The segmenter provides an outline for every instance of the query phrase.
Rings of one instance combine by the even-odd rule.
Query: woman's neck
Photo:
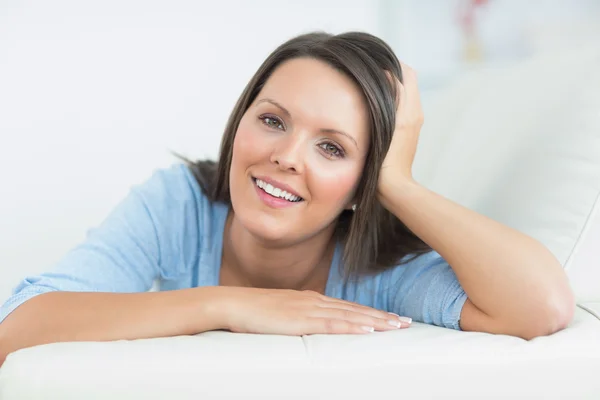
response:
[[[281,289],[312,290],[324,293],[336,243],[333,239],[333,227],[303,242],[288,246],[271,246],[253,235],[243,227],[231,211],[225,223],[220,284],[228,286],[240,286]]]

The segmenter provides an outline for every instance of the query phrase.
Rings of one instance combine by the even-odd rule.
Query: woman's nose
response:
[[[274,150],[271,156],[271,162],[277,165],[279,169],[290,172],[298,173],[302,173],[304,169],[304,148],[305,144],[304,141],[300,135],[292,134],[288,134],[283,137]]]

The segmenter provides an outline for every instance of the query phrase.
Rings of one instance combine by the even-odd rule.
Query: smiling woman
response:
[[[265,61],[243,91],[225,128],[219,161],[188,161],[157,172],[145,183],[136,187],[98,228],[91,230],[86,240],[66,255],[50,272],[24,279],[0,310],[0,361],[15,349],[58,341],[131,339],[189,334],[218,329],[240,332],[297,335],[320,333],[365,333],[410,327],[412,320],[450,328],[509,334],[527,338],[552,333],[566,326],[572,317],[574,301],[562,268],[547,249],[534,239],[451,202],[414,182],[411,168],[423,119],[414,71],[399,62],[386,43],[367,33],[353,32],[339,35],[312,33],[293,38],[280,46]],[[161,291],[147,292],[158,278]]]
[[[224,134],[218,171],[214,173],[210,162],[189,163],[211,201],[231,202],[239,222],[256,234],[258,230],[272,238],[312,247],[306,239],[311,236],[313,242],[328,242],[332,235],[343,244],[344,272],[348,278],[380,271],[395,265],[406,255],[416,256],[432,249],[406,228],[402,222],[380,205],[376,198],[379,172],[394,131],[397,92],[386,71],[401,79],[402,69],[392,50],[381,40],[371,35],[360,33],[350,33],[334,36],[319,32],[297,37],[283,44],[268,57],[247,86],[235,107]],[[248,192],[248,182],[253,183],[257,175],[266,175],[265,181],[305,199],[285,214],[272,214],[270,208],[256,214]],[[306,254],[302,246],[294,246],[298,254]],[[262,196],[263,201],[271,201],[269,197]],[[357,211],[351,212],[353,205]]]

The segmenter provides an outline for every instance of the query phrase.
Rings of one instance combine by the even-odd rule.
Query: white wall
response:
[[[265,57],[280,43],[297,34],[315,29],[336,33],[357,29],[379,34],[377,3],[366,0],[240,1],[147,1],[137,0],[90,2],[61,0],[49,2],[37,0],[0,2],[0,300],[4,301],[18,281],[27,275],[45,270],[84,236],[87,229],[101,221],[109,210],[126,194],[131,185],[146,179],[155,168],[166,166],[175,161],[167,151],[171,149],[192,157],[216,156],[222,131],[231,108],[248,80]]]

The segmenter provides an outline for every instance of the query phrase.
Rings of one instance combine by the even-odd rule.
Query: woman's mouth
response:
[[[290,202],[298,202],[303,200],[301,197],[294,195],[263,181],[259,179],[255,178],[254,181],[257,187],[261,189],[265,192],[274,197],[284,199]]]
[[[268,205],[275,208],[280,208],[293,205],[304,200],[300,197],[290,193],[282,189],[276,187],[260,179],[252,178],[260,198]]]

